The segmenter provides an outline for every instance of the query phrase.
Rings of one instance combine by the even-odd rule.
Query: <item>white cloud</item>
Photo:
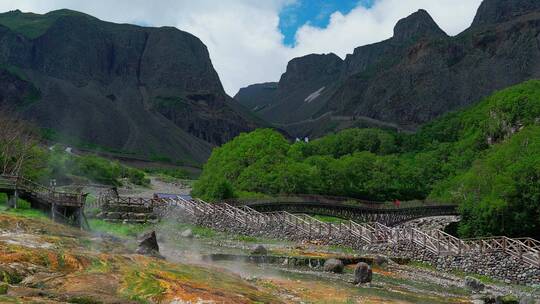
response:
[[[459,33],[470,25],[481,0],[377,0],[372,8],[366,9],[360,6],[345,15],[338,12],[334,13],[327,28],[321,29],[305,25],[297,32],[297,44],[293,49],[282,44],[282,36],[278,29],[279,11],[286,5],[299,0],[197,0],[157,0],[153,1],[143,0],[1,0],[0,10],[4,11],[16,9],[41,13],[60,8],[68,8],[85,12],[101,19],[114,22],[146,24],[157,26],[174,26],[198,36],[208,47],[213,63],[228,93],[234,95],[239,88],[253,83],[278,80],[290,59],[310,53],[324,53],[333,52],[342,57],[352,52],[355,47],[383,40],[391,36],[393,27],[398,20],[421,8],[426,9],[433,17],[443,30],[452,35]]]

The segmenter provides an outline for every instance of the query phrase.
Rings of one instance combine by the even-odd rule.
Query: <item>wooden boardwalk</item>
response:
[[[95,208],[109,205],[130,206],[142,206],[151,208],[156,212],[168,213],[172,208],[193,218],[209,221],[226,221],[238,227],[250,228],[248,230],[266,229],[270,227],[287,227],[299,236],[316,240],[329,237],[355,240],[369,245],[410,243],[421,249],[438,256],[474,254],[487,254],[497,252],[503,252],[529,265],[540,267],[540,242],[531,238],[509,238],[505,236],[475,239],[460,239],[440,230],[427,232],[414,228],[393,228],[384,223],[393,224],[427,216],[448,215],[457,214],[456,206],[419,206],[394,208],[381,206],[361,207],[337,203],[336,209],[320,202],[304,203],[256,203],[236,206],[226,202],[210,204],[201,200],[135,198],[106,195],[97,200]],[[337,216],[344,218],[354,218],[337,223],[323,222],[305,213]],[[329,209],[333,213],[326,213]]]
[[[392,228],[377,222],[371,222],[359,223],[351,220],[339,223],[330,223],[322,222],[308,215],[302,214],[292,214],[286,211],[279,211],[263,213],[246,206],[236,207],[226,203],[220,204],[210,204],[200,200],[190,200],[177,199],[164,202],[167,206],[175,206],[185,213],[194,218],[205,219],[223,218],[240,227],[248,227],[252,229],[267,227],[288,226],[289,230],[304,238],[316,240],[323,238],[336,237],[343,239],[354,239],[369,245],[410,243],[430,253],[440,256],[454,255],[459,256],[467,254],[485,254],[497,252],[503,252],[518,259],[522,262],[540,268],[540,242],[530,238],[518,238],[498,237],[475,239],[459,239],[440,230],[428,232],[413,228]]]
[[[22,177],[12,176],[0,175],[0,193],[6,193],[8,196],[8,207],[13,208],[17,208],[17,199],[21,198],[26,200],[30,203],[32,208],[44,210],[50,214],[54,221],[75,225],[81,227],[84,225],[84,207],[86,199],[86,195],[79,193],[60,192],[36,183]]]
[[[378,222],[389,226],[393,226],[401,223],[419,218],[432,216],[455,215],[459,215],[456,205],[441,205],[417,203],[410,205],[403,203],[401,207],[389,206],[382,204],[367,204],[355,205],[336,202],[329,203],[307,200],[309,201],[287,202],[255,202],[244,205],[261,212],[268,212],[285,211],[295,214],[302,213],[316,215],[322,215],[336,217],[361,222]]]

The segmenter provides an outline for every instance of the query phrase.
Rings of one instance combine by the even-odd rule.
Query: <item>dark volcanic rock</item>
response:
[[[479,8],[472,25],[473,27],[489,25],[508,21],[519,16],[527,14],[532,11],[540,9],[540,1],[536,0],[484,0]]]
[[[394,34],[393,39],[400,41],[407,41],[414,40],[422,38],[442,38],[447,37],[446,33],[439,27],[428,13],[428,12],[424,10],[420,10],[406,18],[403,19],[398,22],[394,29]]]
[[[266,248],[262,245],[258,245],[251,253],[253,255],[267,255],[268,252]]]
[[[327,260],[326,260],[323,267],[324,271],[329,272],[338,273],[342,273],[344,268],[344,265],[342,261],[338,259],[329,259]]]
[[[151,232],[144,233],[143,235],[139,236],[138,240],[139,242],[138,248],[136,252],[139,254],[144,255],[156,257],[161,257],[160,253],[159,252],[159,245],[158,245],[155,231],[151,231]]]
[[[171,159],[192,162],[203,162],[209,154],[212,146],[225,142],[243,131],[248,131],[257,126],[250,116],[236,109],[235,102],[225,94],[218,76],[213,67],[206,46],[195,36],[171,27],[153,28],[105,22],[84,14],[66,10],[59,10],[42,15],[21,13],[17,11],[0,14],[0,97],[0,106],[6,105],[17,109],[23,117],[32,120],[41,127],[55,130],[60,138],[75,138],[81,141],[146,156],[163,156]]]
[[[361,284],[368,283],[372,281],[372,270],[371,268],[368,264],[361,262],[356,265],[354,272],[354,284]]]
[[[234,97],[234,99],[244,106],[251,110],[255,112],[259,111],[270,105],[274,102],[276,96],[277,86],[278,84],[274,82],[270,82],[268,83],[256,84],[240,89],[238,93]]]
[[[485,0],[479,10],[474,23],[469,29],[454,37],[447,36],[435,23],[426,11],[421,10],[398,22],[395,28],[393,37],[381,42],[359,47],[342,62],[336,60],[331,64],[326,60],[315,60],[309,56],[292,60],[278,85],[278,94],[272,105],[259,112],[262,117],[281,126],[295,137],[315,136],[349,127],[379,126],[397,129],[413,130],[443,114],[475,103],[497,90],[531,79],[540,78],[540,0]],[[339,75],[323,71],[333,71],[341,66]],[[322,88],[315,99],[307,98]],[[297,76],[296,70],[303,71]],[[310,68],[297,69],[306,66]]]
[[[469,276],[465,278],[464,282],[464,286],[469,289],[475,292],[479,292],[484,290],[485,286],[484,284],[477,279]]]

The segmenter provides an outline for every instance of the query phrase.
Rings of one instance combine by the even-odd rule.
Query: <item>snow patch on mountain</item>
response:
[[[325,87],[323,85],[323,87],[309,95],[304,101],[305,102],[309,103],[311,102],[320,96],[323,91],[324,91]]]

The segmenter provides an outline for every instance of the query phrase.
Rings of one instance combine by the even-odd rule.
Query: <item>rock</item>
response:
[[[158,246],[155,230],[150,232],[145,233],[139,237],[139,244],[138,248],[136,252],[139,254],[156,257],[158,257],[162,258],[162,257],[159,253],[159,244]]]
[[[540,300],[537,300],[532,297],[524,297],[519,300],[519,304],[540,304]]]
[[[253,255],[267,255],[268,252],[266,248],[262,245],[258,245],[251,253]]]
[[[386,257],[378,255],[378,256],[375,257],[374,260],[375,265],[382,267],[386,266],[388,263],[388,259]]]
[[[329,259],[325,261],[323,268],[325,272],[342,273],[344,268],[344,265],[342,261],[338,259]]]
[[[354,272],[354,284],[361,284],[368,283],[372,281],[372,271],[371,267],[367,264],[363,262],[361,262],[356,265]]]
[[[185,230],[181,233],[181,237],[186,238],[192,238],[194,237],[193,233],[191,229],[187,229]]]
[[[495,303],[498,304],[519,304],[519,302],[518,298],[512,295],[506,295],[504,296],[497,296],[495,300]]]
[[[0,295],[3,295],[7,294],[7,293],[9,286],[7,283],[1,282],[0,283]]]
[[[475,292],[479,292],[484,290],[485,286],[484,284],[477,279],[469,276],[468,275],[465,279],[464,284],[465,287]]]

